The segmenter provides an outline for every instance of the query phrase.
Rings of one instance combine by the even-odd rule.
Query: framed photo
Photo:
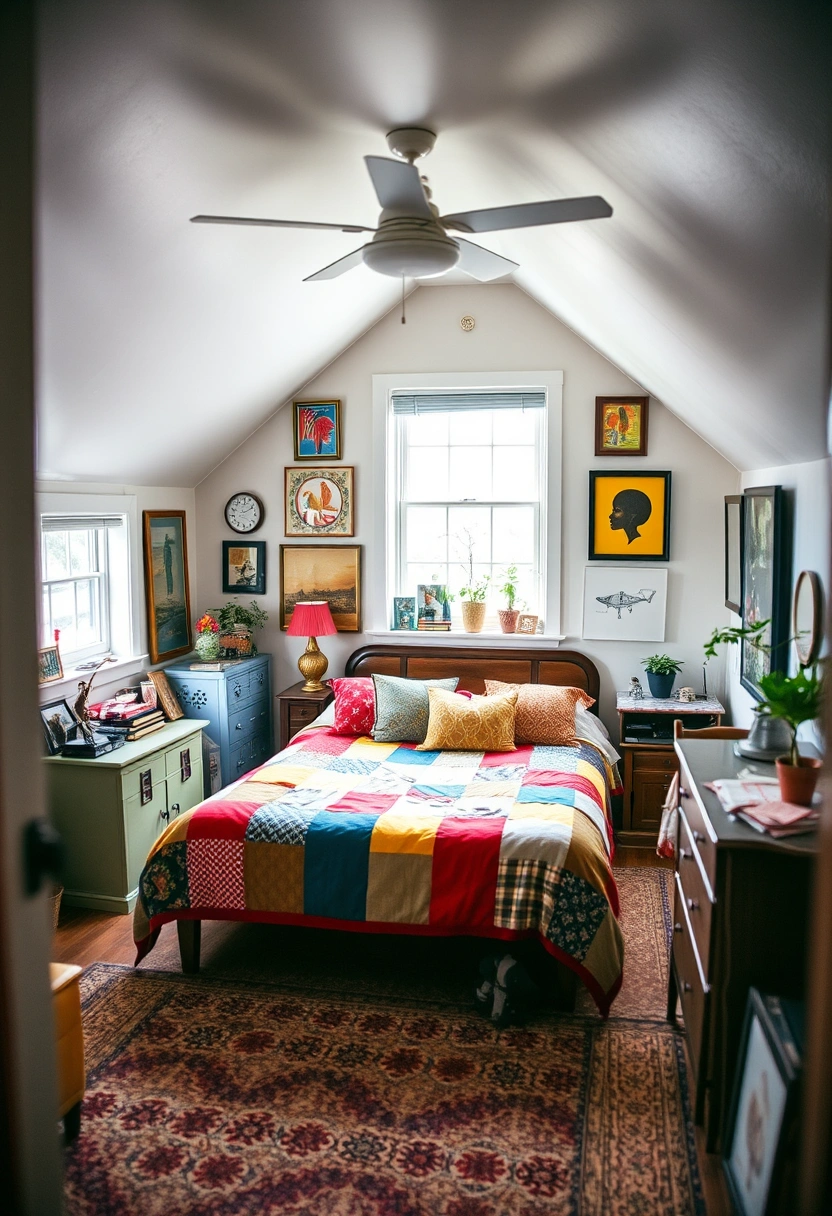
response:
[[[39,707],[48,751],[51,756],[59,753],[64,743],[76,737],[78,722],[69,704],[64,698]]]
[[[162,671],[150,671],[147,678],[153,685],[156,691],[157,702],[170,722],[183,718],[185,714],[171,687],[166,674]]]
[[[428,625],[451,621],[450,602],[447,595],[447,589],[445,585],[435,584],[418,584],[417,589],[417,625],[423,622]]]
[[[802,1049],[788,1015],[793,1006],[773,996],[763,996],[753,987],[749,990],[732,1099],[726,1129],[724,1155],[725,1174],[735,1211],[744,1216],[760,1216],[792,1209],[785,1189],[794,1183],[798,1129],[799,1081]]]
[[[353,493],[354,469],[349,466],[327,468],[285,468],[285,535],[290,536],[339,536],[350,537],[354,535],[354,497]]]
[[[266,594],[266,542],[256,542],[222,541],[222,568],[223,590],[226,594],[244,592],[257,595]]]
[[[185,510],[173,511],[143,511],[143,524],[145,579],[145,592],[148,626],[148,647],[152,664],[165,662],[189,652],[193,646],[191,624]]]
[[[770,623],[760,638],[766,649],[741,641],[741,683],[757,700],[761,699],[759,679],[773,670],[786,669],[790,602],[789,585],[790,553],[786,552],[786,532],[783,521],[784,505],[782,489],[778,486],[748,488],[743,495],[742,619],[745,626],[767,619]]]
[[[52,682],[63,678],[63,671],[58,645],[53,645],[38,650],[38,684],[40,685]]]
[[[647,456],[648,407],[649,401],[648,396],[608,396],[595,398],[595,455]]]
[[[416,615],[416,597],[394,597],[393,604],[393,615],[392,630],[412,630],[416,629],[417,620]]]
[[[626,641],[664,641],[668,569],[655,567],[649,568],[588,566],[585,571],[583,622],[583,638]]]
[[[296,603],[301,600],[327,600],[334,622],[340,632],[361,632],[361,585],[360,581],[361,545],[337,546],[314,544],[280,545],[280,626],[284,631],[290,624]]]
[[[538,616],[531,614],[521,614],[518,618],[516,633],[533,635],[537,632]]]
[[[743,539],[743,500],[741,495],[725,496],[724,505],[725,554],[725,606],[740,616],[742,613],[742,561]]]
[[[625,471],[589,471],[589,560],[638,561],[668,561],[670,554],[670,521],[671,475],[669,471],[639,471],[631,474]]]
[[[293,417],[294,461],[308,460],[317,461],[322,459],[341,460],[341,400],[318,401],[300,400],[292,403]]]

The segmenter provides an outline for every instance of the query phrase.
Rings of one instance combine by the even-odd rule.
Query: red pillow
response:
[[[374,684],[371,677],[346,677],[329,680],[335,696],[334,730],[338,735],[372,736],[375,712]]]

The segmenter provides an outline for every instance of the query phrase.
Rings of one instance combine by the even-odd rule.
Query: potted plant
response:
[[[651,694],[654,698],[661,699],[670,698],[676,676],[684,665],[665,654],[655,654],[643,660],[642,664],[645,669]]]
[[[505,572],[504,581],[498,589],[506,599],[506,607],[497,611],[502,631],[506,633],[515,633],[520,611],[515,608],[517,597],[517,565],[510,565]]]
[[[790,748],[788,754],[777,757],[776,766],[782,800],[801,806],[811,805],[822,762],[818,757],[801,756],[798,751],[797,732],[802,723],[817,719],[822,713],[823,681],[816,664],[811,667],[801,667],[795,676],[787,676],[780,672],[773,672],[760,678],[759,686],[763,696],[759,712],[786,723],[790,733]]]
[[[268,615],[253,600],[248,608],[240,604],[236,598],[226,602],[219,610],[211,610],[211,614],[217,619],[219,626],[219,645],[223,651],[239,657],[257,654],[257,648],[253,641],[253,634],[255,630],[262,627],[268,620]]]
[[[772,715],[765,710],[761,702],[753,708],[754,718],[747,740],[738,746],[742,754],[752,758],[772,761],[791,746],[790,729],[785,721]],[[707,662],[717,654],[717,647],[722,644],[735,645],[744,641],[754,648],[767,653],[772,650],[762,639],[771,621],[767,618],[750,624],[714,630],[711,637],[705,645],[705,664],[703,676],[707,668]]]
[[[464,542],[467,548],[467,560],[460,563],[466,572],[466,584],[460,590],[463,625],[466,632],[477,633],[481,631],[485,622],[486,600],[490,578],[486,575],[479,579],[474,578],[474,538],[470,530],[464,529]]]
[[[220,626],[216,617],[206,612],[195,624],[196,637],[195,648],[201,661],[215,661],[219,656],[220,645],[219,640]]]

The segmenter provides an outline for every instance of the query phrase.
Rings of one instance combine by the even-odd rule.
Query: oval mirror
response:
[[[816,661],[820,651],[822,639],[822,595],[819,574],[805,569],[799,576],[795,590],[793,608],[793,632],[798,660],[801,666],[808,666]]]

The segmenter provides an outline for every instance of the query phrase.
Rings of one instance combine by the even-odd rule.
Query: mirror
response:
[[[801,666],[809,666],[817,660],[822,642],[822,591],[818,574],[812,571],[803,570],[798,578],[795,590],[793,608],[793,631],[798,660]]]

